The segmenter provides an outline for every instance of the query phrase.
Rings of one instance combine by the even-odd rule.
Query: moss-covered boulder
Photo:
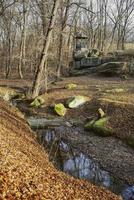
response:
[[[108,125],[108,119],[109,118],[105,117],[103,118],[102,118],[98,120],[93,120],[86,124],[85,127],[86,130],[92,131],[97,134],[97,135],[106,137],[109,136],[113,135],[113,132],[112,127],[111,129]]]
[[[77,88],[77,84],[71,83],[68,84],[64,87],[69,90],[72,90]]]
[[[92,119],[94,120],[92,120],[85,125],[85,130],[93,131],[91,130],[93,130],[93,126],[94,126],[96,120]]]
[[[67,111],[67,110],[63,104],[61,103],[57,104],[55,104],[54,109],[56,113],[60,116],[65,116],[65,115]]]
[[[30,105],[33,107],[38,108],[42,106],[45,102],[43,98],[39,96],[35,98]]]
[[[76,108],[80,106],[81,105],[85,104],[89,99],[89,97],[83,96],[73,96],[75,97],[70,97],[67,101],[66,103],[69,108]]]

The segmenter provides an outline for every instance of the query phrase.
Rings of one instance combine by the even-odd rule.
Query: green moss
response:
[[[57,104],[55,104],[54,109],[56,113],[60,116],[65,116],[67,110],[63,104],[61,103]]]
[[[94,131],[95,132],[99,135],[104,136],[109,136],[113,135],[113,130],[111,128],[107,127],[107,123],[108,119],[107,118],[103,118],[98,120],[94,123],[93,127]]]
[[[71,84],[67,84],[65,87],[66,89],[71,90],[76,89],[77,85],[78,84],[69,83]]]
[[[44,103],[44,99],[40,97],[36,97],[32,103],[30,105],[33,107],[37,108],[41,107]]]
[[[87,124],[85,125],[85,129],[91,131],[92,131],[98,135],[101,136],[109,136],[113,135],[113,131],[109,126],[108,128],[107,121],[108,123],[108,118],[102,118],[98,120],[93,120]]]
[[[95,122],[95,120],[93,120],[89,122],[85,125],[85,130],[90,130],[88,131],[93,130],[93,126]]]

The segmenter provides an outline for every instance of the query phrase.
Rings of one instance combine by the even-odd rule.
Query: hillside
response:
[[[83,199],[92,200],[118,200],[119,198],[115,195],[110,192],[84,181],[78,180],[68,176],[56,170],[50,162],[49,162],[47,154],[37,143],[33,133],[29,128],[19,112],[15,109],[8,105],[4,102],[0,100],[0,145],[0,164],[0,199],[6,199],[10,200],[15,199],[51,199],[70,199],[85,200]]]

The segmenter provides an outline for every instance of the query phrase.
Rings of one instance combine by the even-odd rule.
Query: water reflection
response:
[[[51,131],[51,133],[48,129],[45,134],[46,135],[42,134],[42,138],[44,136],[46,137],[41,139],[43,143],[44,140],[44,138],[46,142],[49,143],[53,142],[53,141],[55,138],[55,134],[54,130]]]
[[[122,193],[122,196],[124,200],[134,200],[134,186],[126,186]]]
[[[86,179],[91,181],[97,184],[99,184],[106,187],[110,187],[111,183],[111,179],[109,173],[105,171],[100,169],[99,165],[94,162],[94,161],[90,159],[82,153],[80,153],[80,155],[73,157],[69,159],[64,162],[64,166],[63,168],[64,172],[68,173],[74,176],[82,179]]]
[[[61,151],[68,153],[70,150],[70,148],[65,142],[61,141],[60,142],[59,147]]]

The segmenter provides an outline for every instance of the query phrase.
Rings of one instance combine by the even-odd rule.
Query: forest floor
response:
[[[134,136],[134,81],[131,77],[129,80],[123,81],[119,78],[110,78],[94,76],[81,76],[79,77],[73,77],[63,78],[63,81],[55,82],[49,86],[48,93],[42,95],[45,101],[44,107],[38,108],[32,108],[30,105],[31,100],[20,101],[17,106],[18,106],[20,110],[28,116],[32,116],[40,118],[52,119],[57,118],[61,118],[56,115],[53,107],[55,103],[62,103],[66,104],[66,100],[70,97],[76,95],[83,95],[89,97],[89,101],[85,104],[76,109],[67,109],[67,113],[63,119],[67,121],[72,119],[84,125],[88,121],[97,116],[97,112],[100,107],[106,114],[106,116],[110,117],[110,125],[114,130],[114,134],[112,137],[104,138],[96,136],[84,131],[80,133],[75,135],[66,131],[65,137],[68,138],[71,143],[81,151],[90,155],[95,159],[99,161],[104,168],[112,172],[116,176],[125,180],[130,184],[134,184],[134,172],[133,149],[128,146],[128,141],[132,141],[133,146]],[[31,87],[32,83],[30,80],[4,80],[4,79],[0,81],[0,85],[18,89],[18,91],[24,92]],[[76,89],[70,90],[65,88],[68,83],[73,83],[77,84]]]
[[[79,77],[74,77],[64,78],[62,81],[56,82],[50,86],[47,94],[43,93],[42,98],[44,98],[45,102],[44,106],[40,108],[32,108],[30,105],[30,101],[22,101],[18,107],[28,115],[44,117],[48,119],[58,117],[54,112],[53,106],[57,103],[62,103],[65,105],[68,98],[72,96],[79,95],[88,96],[90,100],[82,106],[76,109],[67,109],[67,113],[64,118],[67,119],[75,119],[76,121],[80,121],[84,123],[85,121],[94,117],[97,115],[97,109],[102,108],[106,115],[110,117],[110,125],[115,131],[115,137],[122,138],[120,139],[126,140],[131,137],[134,141],[134,128],[133,124],[134,114],[134,80],[130,79],[123,82],[120,78],[111,78],[84,76]],[[1,86],[6,86],[18,89],[23,92],[27,90],[32,85],[31,81],[27,80],[1,80],[0,83]],[[68,83],[77,83],[77,89],[69,90],[65,88]]]

